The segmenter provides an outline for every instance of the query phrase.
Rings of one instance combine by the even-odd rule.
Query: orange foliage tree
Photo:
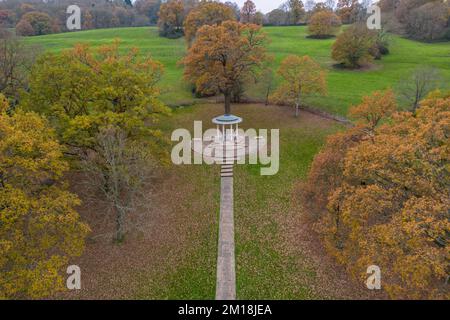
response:
[[[185,38],[189,45],[190,45],[196,36],[197,32],[202,26],[207,25],[219,25],[223,22],[229,20],[236,20],[236,16],[235,13],[231,7],[222,3],[206,0],[202,0],[199,5],[192,10],[190,12],[186,18],[184,24]]]
[[[371,132],[379,125],[381,120],[390,116],[396,111],[397,107],[395,95],[393,91],[390,89],[385,91],[377,91],[373,92],[370,96],[363,97],[362,102],[358,105],[351,108],[349,112],[350,117],[351,117],[357,121],[357,123],[366,125]]]
[[[290,55],[284,59],[277,73],[282,77],[283,81],[282,85],[275,92],[271,99],[272,100],[277,103],[289,103],[296,107],[296,117],[298,116],[298,112],[304,95],[316,93],[322,94],[326,94],[326,71],[323,70],[318,63],[317,63],[308,56],[302,56]]]
[[[184,33],[183,26],[185,11],[183,1],[179,0],[173,0],[162,4],[160,8],[158,16],[159,16],[158,24],[159,30],[159,34],[164,37],[175,38],[182,37]]]
[[[321,205],[315,212],[319,219],[318,229],[328,250],[356,277],[365,280],[367,266],[377,265],[381,268],[384,288],[392,298],[450,298],[444,281],[448,276],[450,191],[449,158],[450,142],[448,138],[450,131],[450,95],[435,95],[423,101],[416,115],[406,112],[391,114],[395,105],[391,90],[383,93],[376,93],[365,99],[362,104],[352,109],[351,114],[357,118],[358,126],[345,133],[341,133],[330,139],[324,150],[316,157],[309,177],[307,191],[321,199]],[[360,131],[356,140],[350,139],[358,128],[373,129],[372,134],[365,130]],[[348,142],[342,146],[332,145],[340,141]],[[326,171],[322,172],[319,166],[326,163]],[[337,155],[331,154],[337,150],[344,150]],[[327,202],[327,209],[322,208]],[[332,187],[326,184],[331,181]]]
[[[325,11],[320,11],[314,14],[311,18],[309,22],[308,29],[308,33],[313,37],[320,38],[324,38],[332,36],[335,36],[338,32],[341,25],[341,21],[339,17],[330,11],[324,10]]]
[[[250,77],[255,77],[268,58],[266,51],[265,45],[267,41],[265,34],[261,33],[261,27],[253,24],[243,24],[233,21],[226,21],[222,25],[216,26],[204,26],[199,30],[195,41],[190,49],[187,56],[181,62],[185,67],[184,75],[186,79],[194,84],[199,92],[206,94],[223,94],[225,101],[225,114],[231,114],[231,98],[234,90]]]

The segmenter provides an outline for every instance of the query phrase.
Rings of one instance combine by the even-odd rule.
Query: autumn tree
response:
[[[395,95],[393,91],[390,89],[385,91],[374,91],[371,95],[362,97],[362,101],[359,105],[351,107],[349,113],[350,117],[355,120],[358,124],[366,126],[369,132],[373,132],[383,119],[386,119],[392,115],[397,109],[397,105]]]
[[[63,178],[69,164],[63,159],[63,151],[47,121],[35,113],[27,113],[19,110],[10,115],[6,113],[8,107],[6,99],[0,94],[0,298],[7,299],[42,298],[64,288],[63,283],[69,259],[81,255],[84,248],[84,240],[89,231],[89,227],[81,221],[75,209],[80,203],[76,195],[69,192]]]
[[[392,298],[448,298],[445,281],[447,275],[449,213],[450,205],[448,187],[449,174],[447,166],[449,154],[448,128],[450,100],[448,95],[436,94],[424,100],[416,115],[408,112],[394,113],[395,100],[391,91],[375,93],[364,99],[363,103],[350,111],[359,124],[346,133],[339,133],[336,137],[346,135],[347,140],[332,138],[314,161],[312,173],[308,180],[310,193],[321,196],[322,209],[314,212],[320,216],[317,228],[328,250],[357,277],[365,281],[367,266],[378,265],[383,271],[383,287]],[[339,141],[353,141],[343,152],[335,152],[340,149]],[[360,132],[355,139],[350,139],[356,130]],[[374,128],[370,132],[358,128]],[[327,203],[327,209],[323,209],[323,202]],[[319,169],[323,164],[326,171]],[[381,122],[377,119],[391,119]]]
[[[374,135],[374,131],[380,124],[390,118],[396,109],[396,104],[395,97],[391,89],[386,91],[378,91],[368,96],[363,97],[362,102],[356,106],[350,108],[349,114],[355,125],[345,131],[339,132],[328,137],[325,146],[315,157],[310,170],[307,181],[304,186],[303,197],[304,206],[308,209],[311,216],[316,221],[329,214],[327,210],[328,202],[331,195],[342,183],[344,176],[344,172],[345,156],[350,149],[355,147],[364,140],[370,139]],[[335,243],[336,246],[340,244]]]
[[[130,144],[140,141],[147,141],[156,160],[163,156],[161,133],[153,127],[159,117],[168,113],[168,109],[159,99],[159,91],[157,84],[161,77],[163,69],[161,64],[146,56],[141,56],[136,48],[124,54],[120,53],[120,43],[116,43],[93,50],[88,45],[77,45],[74,49],[59,53],[48,53],[38,60],[31,73],[30,89],[21,103],[25,108],[44,114],[56,129],[59,139],[67,148],[66,154],[74,156],[76,160],[96,159],[98,167],[103,168],[103,176],[107,179],[114,179],[106,158],[101,156],[105,154],[98,138],[104,130],[112,128],[120,132]],[[120,231],[115,233],[120,241],[123,237]],[[121,213],[116,211],[117,216]]]
[[[332,218],[327,210],[328,200],[331,194],[341,185],[343,178],[344,159],[348,150],[358,145],[360,141],[367,138],[367,131],[364,125],[359,125],[327,137],[326,144],[314,158],[306,182],[303,186],[301,196],[303,208],[308,211],[308,216],[315,222],[319,221],[325,217],[331,220]],[[338,242],[333,245],[339,246]]]
[[[348,68],[358,68],[369,63],[373,60],[375,53],[372,51],[376,49],[376,34],[374,31],[367,29],[363,24],[356,24],[349,27],[338,36],[332,47],[332,58],[339,63]]]
[[[279,69],[278,73],[283,80],[282,85],[277,89],[272,98],[272,100],[278,103],[289,103],[295,107],[295,116],[298,117],[299,108],[305,95],[312,94],[326,94],[326,71],[323,70],[318,63],[317,63],[308,56],[299,57],[301,56],[290,55],[283,60]]]
[[[340,218],[342,225],[340,229],[349,229],[341,236],[342,248],[334,252],[356,274],[362,274],[369,264],[375,264],[384,270],[384,286],[391,297],[423,298],[448,297],[443,287],[447,276],[447,266],[448,250],[446,246],[448,239],[450,205],[448,188],[449,174],[447,167],[449,142],[445,132],[448,128],[450,101],[447,97],[424,103],[422,110],[415,116],[410,113],[403,113],[395,117],[394,124],[386,124],[378,129],[373,140],[364,141],[346,155],[343,184],[330,197],[329,209]]]
[[[197,32],[201,27],[205,25],[216,26],[221,24],[222,22],[230,20],[235,21],[236,19],[235,13],[231,7],[222,3],[217,2],[213,1],[204,0],[189,13],[185,20],[184,25],[186,41],[191,45],[196,36]]]
[[[35,11],[24,14],[21,19],[21,20],[25,21],[29,23],[33,29],[34,33],[33,35],[43,35],[52,33],[52,29],[53,23],[52,18],[46,13]]]
[[[254,23],[254,18],[256,14],[257,10],[256,11],[256,6],[254,2],[250,0],[246,0],[241,10],[241,16],[240,14],[241,22],[244,23]]]
[[[338,32],[340,28],[341,24],[340,18],[332,12],[328,11],[319,11],[311,17],[308,27],[308,32],[310,36],[317,38],[326,38],[331,36],[335,36]]]
[[[225,114],[231,114],[231,100],[233,91],[245,81],[249,78],[256,77],[257,72],[268,58],[266,51],[265,45],[267,41],[265,34],[261,33],[261,27],[256,25],[250,24],[245,25],[234,21],[227,21],[217,26],[203,26],[198,32],[197,37],[187,55],[182,61],[185,67],[184,75],[186,79],[195,85],[198,91],[207,94],[223,94],[225,102]]]
[[[35,32],[32,25],[26,20],[22,19],[23,20],[20,20],[16,26],[15,31],[16,29],[16,34],[20,36],[31,36],[35,35]]]
[[[161,5],[159,13],[158,28],[159,26],[159,34],[164,37],[172,38],[176,38],[180,37],[184,35],[183,25],[184,21],[185,13],[183,1],[179,0],[172,0],[168,2]]]

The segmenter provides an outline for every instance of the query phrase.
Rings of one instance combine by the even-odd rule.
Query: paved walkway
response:
[[[221,188],[220,211],[219,239],[218,248],[217,275],[216,296],[216,300],[236,300],[236,284],[235,261],[234,227],[234,222],[233,209],[234,205],[233,194],[233,166],[231,165],[223,165],[221,172]]]

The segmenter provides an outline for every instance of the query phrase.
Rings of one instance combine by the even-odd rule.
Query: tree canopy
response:
[[[305,201],[320,199],[313,206],[312,210],[318,219],[317,229],[321,235],[328,250],[358,278],[365,279],[367,266],[378,265],[383,272],[383,286],[392,298],[449,298],[445,282],[448,272],[448,255],[450,198],[449,189],[449,143],[450,99],[448,94],[435,93],[421,102],[421,106],[415,114],[408,112],[393,113],[396,101],[391,90],[365,98],[362,104],[352,109],[352,114],[358,121],[358,126],[330,138],[326,146],[315,158],[309,179]]]
[[[308,56],[302,56],[290,55],[283,60],[277,73],[282,77],[283,81],[281,85],[274,94],[271,99],[276,102],[281,103],[289,103],[296,107],[296,116],[298,116],[298,110],[302,102],[302,98],[306,95],[315,93],[324,94],[326,93],[326,71],[323,70],[318,63],[317,63]]]
[[[323,10],[325,11],[320,11],[314,14],[310,19],[308,27],[308,32],[310,36],[317,38],[326,38],[331,36],[335,36],[338,32],[341,25],[341,21],[339,17],[333,13],[329,11]]]
[[[170,38],[174,38],[183,37],[184,33],[183,25],[185,16],[185,9],[182,0],[172,0],[168,2],[161,5],[160,9],[158,14],[159,18],[158,22],[159,32],[161,36]]]
[[[261,27],[253,24],[242,24],[235,21],[226,21],[220,25],[214,26],[205,25],[198,31],[197,36],[185,59],[181,60],[185,67],[184,75],[186,79],[194,84],[199,92],[210,94],[223,94],[225,99],[225,114],[231,113],[231,100],[232,92],[245,81],[252,77],[254,78],[259,69],[263,67],[263,63],[268,59],[265,46],[267,42],[267,38],[261,31]]]
[[[192,43],[196,36],[197,32],[202,26],[206,25],[215,26],[220,24],[225,21],[231,20],[236,21],[236,16],[234,10],[229,6],[225,4],[219,2],[204,0],[202,0],[198,6],[191,10],[185,20],[184,25],[186,41],[187,41],[189,45]]]

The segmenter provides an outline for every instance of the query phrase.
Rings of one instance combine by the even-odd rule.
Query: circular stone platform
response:
[[[252,136],[247,136],[243,130],[239,128],[239,124],[243,122],[243,119],[234,115],[222,115],[211,120],[217,126],[215,136],[205,140],[201,139],[199,142],[195,138],[191,144],[192,149],[198,154],[202,154],[205,161],[212,162],[217,164],[234,163],[245,158],[246,155],[254,154],[258,152],[258,148],[264,147],[266,144],[264,137]]]

